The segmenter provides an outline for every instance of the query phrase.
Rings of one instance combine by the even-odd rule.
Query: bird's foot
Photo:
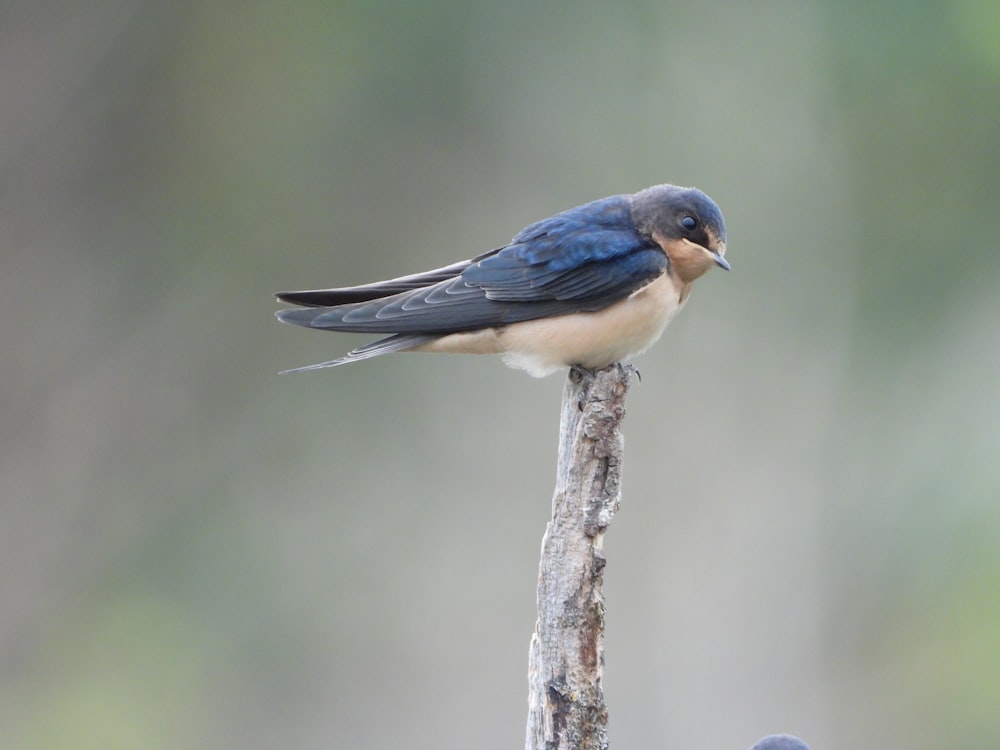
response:
[[[642,381],[641,373],[639,370],[634,364],[618,362],[616,364],[620,373],[630,381],[633,376],[640,384]]]
[[[586,380],[593,379],[596,375],[596,371],[582,366],[582,365],[575,364],[570,366],[569,377],[574,384],[578,384]]]
[[[586,396],[589,390],[588,386],[590,385],[596,376],[596,371],[578,364],[570,365],[569,374],[569,380],[576,386],[585,386],[578,389],[579,397],[577,403],[578,409],[582,412],[585,406]]]

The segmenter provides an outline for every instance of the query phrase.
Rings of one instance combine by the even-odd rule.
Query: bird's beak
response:
[[[725,243],[720,243],[716,249],[709,249],[702,246],[713,262],[721,268],[727,271],[731,270],[731,266],[724,256],[726,247]]]

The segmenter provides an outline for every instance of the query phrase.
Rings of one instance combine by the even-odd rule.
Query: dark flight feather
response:
[[[366,285],[339,289],[280,293],[277,298],[308,307],[280,311],[276,314],[284,322],[321,329],[356,332],[418,334],[437,336],[576,312],[593,312],[612,305],[666,272],[669,261],[660,247],[637,231],[630,218],[628,196],[615,196],[575,208],[533,224],[518,234],[510,245],[433,271]]]

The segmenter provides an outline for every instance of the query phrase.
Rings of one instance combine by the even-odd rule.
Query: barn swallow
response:
[[[699,189],[662,184],[635,193],[604,198],[565,211],[527,226],[508,244],[472,258],[430,271],[354,287],[277,293],[278,300],[301,306],[276,312],[279,321],[318,329],[391,335],[358,348],[340,358],[288,372],[336,366],[398,351],[502,354],[505,363],[540,378],[567,366],[593,371],[629,359],[651,347],[688,298],[693,282],[715,265],[727,270],[725,223],[716,203]]]

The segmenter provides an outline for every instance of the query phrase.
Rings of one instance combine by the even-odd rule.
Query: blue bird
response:
[[[278,300],[300,306],[275,313],[281,322],[325,330],[389,335],[334,360],[296,369],[288,372],[332,367],[398,351],[502,354],[505,363],[540,378],[567,366],[595,370],[632,358],[649,348],[688,299],[692,283],[715,265],[727,270],[725,223],[719,207],[701,190],[662,184],[628,195],[611,196],[582,205],[529,225],[504,246],[472,258],[430,271],[354,287],[277,293]]]
[[[809,746],[802,740],[794,736],[785,734],[779,734],[766,736],[753,745],[749,750],[810,750]]]

